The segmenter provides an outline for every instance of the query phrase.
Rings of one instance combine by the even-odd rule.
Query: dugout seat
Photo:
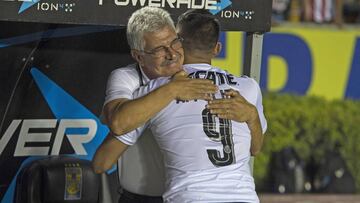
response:
[[[93,172],[90,161],[67,156],[57,156],[36,160],[26,165],[19,173],[16,180],[15,203],[85,203],[92,203],[111,202],[111,200],[104,201],[104,190],[106,182],[102,181],[102,176]]]

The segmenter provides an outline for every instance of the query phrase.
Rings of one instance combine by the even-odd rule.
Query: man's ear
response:
[[[213,55],[214,57],[218,55],[220,52],[222,48],[222,44],[219,42],[217,42],[213,50]]]
[[[141,66],[145,65],[143,63],[144,59],[143,61],[143,56],[139,51],[132,49],[131,51],[131,55],[133,58],[134,59],[135,59],[140,66]]]

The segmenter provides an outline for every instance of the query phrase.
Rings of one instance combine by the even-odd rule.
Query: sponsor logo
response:
[[[234,11],[235,10],[228,10],[224,11],[225,10],[221,11],[220,16],[222,18],[231,19],[238,18],[242,18],[246,20],[252,20],[254,16],[255,12],[251,10],[249,11],[242,11],[238,10]]]
[[[116,6],[139,6],[143,7],[145,6],[158,7],[165,8],[163,7],[176,8],[198,9],[207,9],[214,15],[218,13],[226,8],[232,4],[231,0],[220,0],[219,2],[216,0],[200,0],[202,1],[196,0],[108,0],[113,2]],[[99,5],[103,5],[105,0],[100,0],[98,1]]]
[[[20,7],[18,13],[18,14],[22,13],[28,9],[36,5],[36,10],[41,11],[63,12],[71,13],[76,5],[77,4],[68,2],[64,3],[45,2],[40,0],[3,0],[1,1],[15,2],[13,1],[19,2],[23,2]]]
[[[83,145],[84,144],[90,142],[95,136],[97,129],[97,124],[95,120],[91,119],[59,119],[61,120],[53,119],[26,119],[22,120],[13,120],[0,140],[0,155],[16,130],[20,127],[20,131],[14,153],[14,157],[25,156],[35,156],[58,155],[65,136],[66,136],[75,152],[78,155],[88,155]],[[36,143],[43,143],[41,147],[34,145]],[[51,133],[50,129],[56,129],[56,133]],[[54,140],[52,144],[49,141]]]
[[[39,2],[38,4],[37,2],[37,7],[36,7],[38,11],[45,11],[62,12],[72,12],[76,4],[74,3],[55,3]]]

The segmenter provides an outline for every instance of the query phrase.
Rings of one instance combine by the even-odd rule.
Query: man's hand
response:
[[[184,101],[185,100],[192,100],[199,99],[208,100],[212,99],[212,94],[213,94],[217,92],[217,87],[211,80],[203,79],[193,79],[186,77],[189,75],[184,71],[180,71],[174,75],[169,83],[167,84],[170,89],[170,92],[175,95],[175,99]]]
[[[239,122],[245,122],[249,124],[256,120],[258,116],[258,113],[256,107],[250,103],[242,96],[237,91],[233,90],[226,90],[224,95],[228,98],[221,99],[217,99],[210,101],[207,107],[213,115],[214,114],[215,114],[220,118],[232,120]]]
[[[250,103],[242,96],[238,92],[234,90],[228,90],[224,93],[227,98],[223,99],[217,99],[210,101],[207,107],[213,115],[214,113],[220,118],[233,120],[239,122],[246,122],[250,130],[251,138],[251,142],[250,153],[254,156],[260,152],[262,146],[263,140],[262,130],[258,113],[256,107]]]

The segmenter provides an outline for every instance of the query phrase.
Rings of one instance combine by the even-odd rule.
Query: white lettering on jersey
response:
[[[234,81],[235,79],[235,77],[234,76],[230,74],[226,74],[218,72],[212,71],[206,71],[200,70],[202,71],[197,71],[190,74],[189,75],[190,78],[199,78],[212,80],[215,83],[213,84],[221,85],[226,84],[231,85],[235,85],[238,83]]]

